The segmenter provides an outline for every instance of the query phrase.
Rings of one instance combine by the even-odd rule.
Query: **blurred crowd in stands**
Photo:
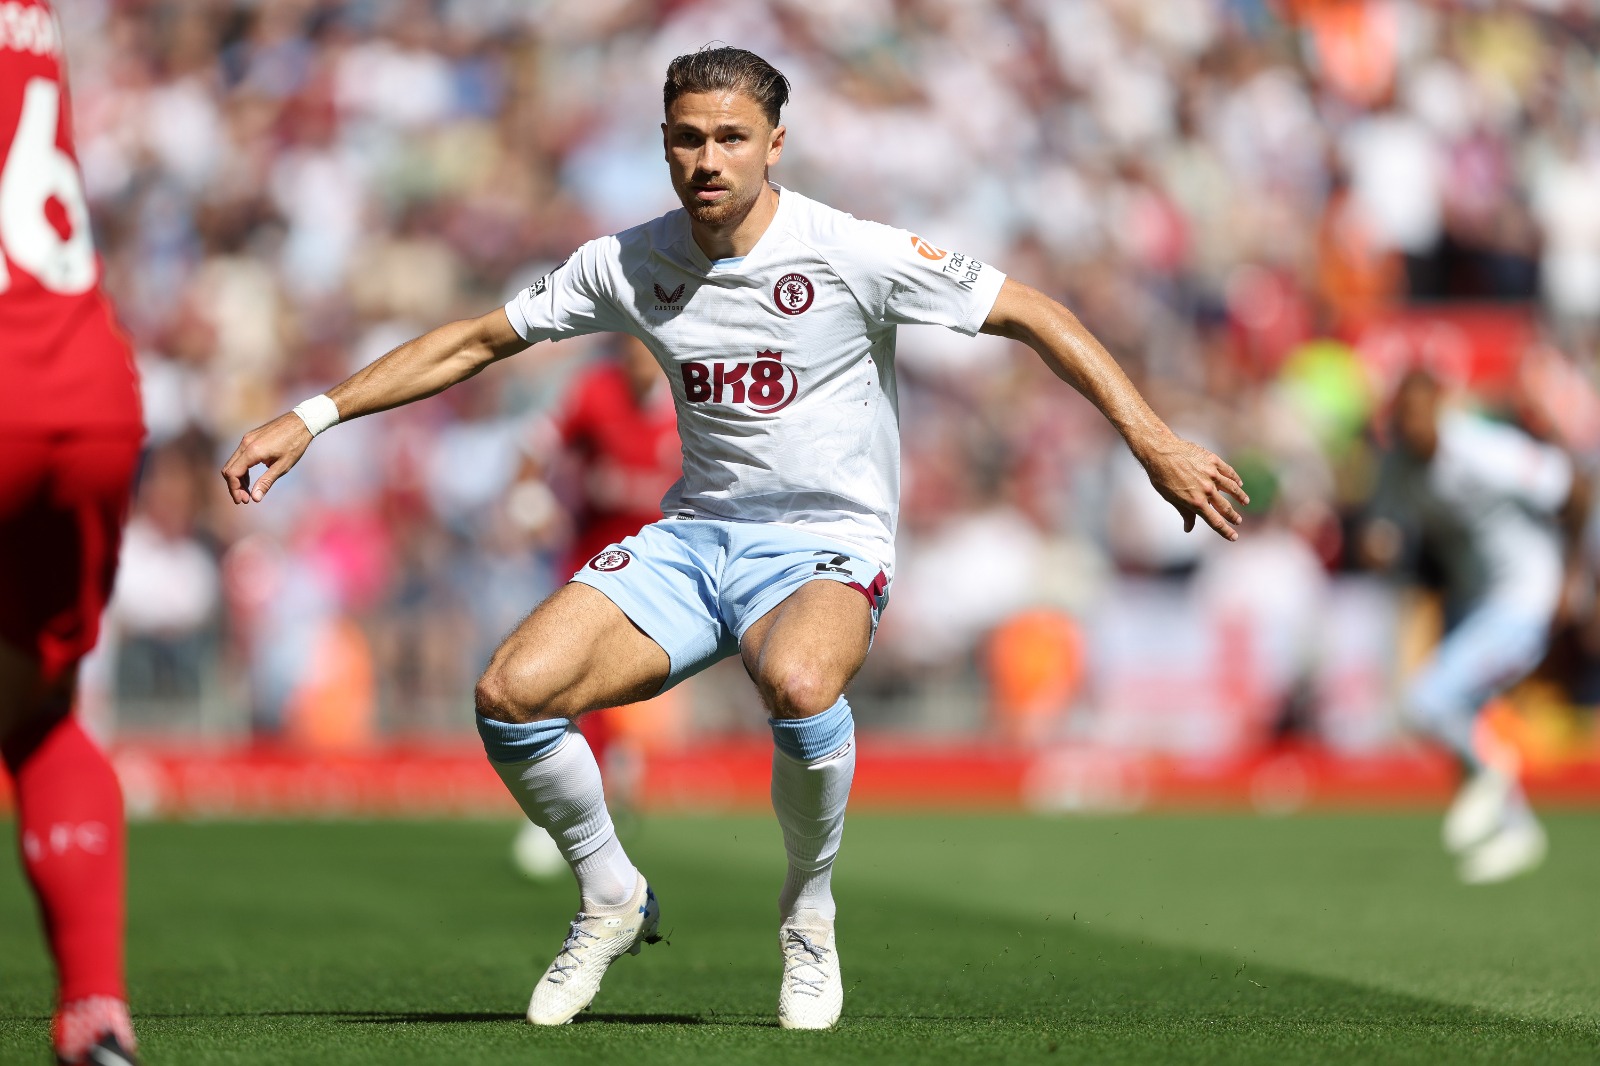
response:
[[[716,40],[757,50],[792,79],[787,148],[774,179],[811,197],[971,253],[1062,299],[1103,339],[1174,427],[1231,457],[1255,497],[1239,545],[1183,529],[1098,414],[1015,345],[922,329],[902,330],[899,358],[906,469],[898,572],[880,641],[855,697],[862,721],[887,727],[992,728],[1023,741],[1068,736],[1197,752],[1229,750],[1291,728],[1350,749],[1393,741],[1392,664],[1408,637],[1393,586],[1359,571],[1349,536],[1369,492],[1387,392],[1407,364],[1425,362],[1503,414],[1591,459],[1600,452],[1600,404],[1591,385],[1600,353],[1600,8],[1587,0],[1280,0],[357,0],[58,0],[69,53],[76,135],[110,290],[138,349],[150,439],[99,673],[123,729],[255,730],[319,745],[353,742],[377,732],[465,729],[472,678],[502,633],[566,575],[556,567],[569,532],[546,418],[572,365],[609,347],[601,337],[530,351],[438,398],[329,432],[263,507],[231,508],[215,471],[240,434],[438,322],[491,309],[584,241],[674,208],[659,145],[660,83],[668,59]],[[761,717],[743,689],[721,710],[708,684],[701,723],[756,728]]]

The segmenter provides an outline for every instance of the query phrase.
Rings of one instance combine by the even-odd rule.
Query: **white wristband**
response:
[[[337,406],[333,400],[325,394],[320,394],[301,403],[293,409],[295,414],[299,416],[314,437],[340,422],[340,416]]]

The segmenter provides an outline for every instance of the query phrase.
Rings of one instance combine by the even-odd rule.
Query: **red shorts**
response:
[[[122,431],[86,432],[76,434],[0,433],[0,639],[39,661],[46,681],[58,679],[95,645],[100,615],[113,587],[123,522],[127,515],[131,485],[141,446],[141,435]]]

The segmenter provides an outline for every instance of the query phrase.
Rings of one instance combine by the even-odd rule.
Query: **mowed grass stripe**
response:
[[[536,1062],[1527,1062],[1594,1061],[1595,1016],[1571,1008],[1591,988],[1583,960],[1593,960],[1592,869],[1566,852],[1598,852],[1592,818],[1557,819],[1552,867],[1534,880],[1476,895],[1454,885],[1431,846],[1431,819],[1198,817],[1105,820],[918,817],[853,817],[839,878],[847,1000],[845,1025],[831,1034],[788,1034],[773,1028],[778,962],[774,900],[782,868],[776,828],[768,818],[650,819],[631,848],[662,894],[672,942],[618,963],[591,1015],[564,1030],[532,1030],[519,1021],[529,987],[558,943],[575,898],[571,885],[529,886],[512,874],[506,857],[510,826],[480,823],[144,825],[133,830],[132,979],[150,1063],[531,1061]],[[49,976],[24,888],[14,868],[0,876],[0,1062],[42,1062]],[[1506,917],[1500,932],[1478,937],[1468,924],[1453,942],[1435,928],[1453,914],[1467,924],[1498,908]],[[1386,959],[1376,982],[1341,974],[1341,959]],[[1516,936],[1522,962],[1508,977],[1498,938]],[[1533,1006],[1493,1008],[1497,981]],[[1426,977],[1442,943],[1456,971]],[[1420,938],[1401,935],[1415,914],[1435,915]]]
[[[1452,862],[1438,845],[1437,815],[1344,814],[1262,819],[1244,814],[1047,818],[921,815],[850,820],[839,879],[845,893],[860,889],[959,907],[973,906],[1026,919],[1076,922],[1093,930],[1200,951],[1251,965],[1268,963],[1408,994],[1551,1020],[1600,1022],[1600,922],[1589,919],[1600,874],[1600,816],[1568,811],[1547,816],[1553,852],[1545,868],[1532,876],[1498,886],[1466,887],[1454,879]],[[732,841],[742,822],[723,829],[711,818],[703,831],[686,834],[708,864],[749,863],[760,869],[782,870],[767,848],[746,848]]]

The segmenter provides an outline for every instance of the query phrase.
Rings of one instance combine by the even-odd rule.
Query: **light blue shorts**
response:
[[[1426,723],[1436,723],[1451,717],[1470,721],[1488,701],[1530,674],[1542,661],[1549,644],[1549,619],[1485,604],[1472,611],[1444,636],[1437,649],[1412,683],[1409,698],[1411,711]]]
[[[888,579],[878,563],[866,560],[855,549],[832,540],[780,525],[665,518],[597,554],[572,579],[600,590],[670,656],[670,674],[663,691],[739,650],[739,643],[747,629],[805,583],[815,580],[836,580],[860,591],[869,603],[874,634],[888,597]]]

